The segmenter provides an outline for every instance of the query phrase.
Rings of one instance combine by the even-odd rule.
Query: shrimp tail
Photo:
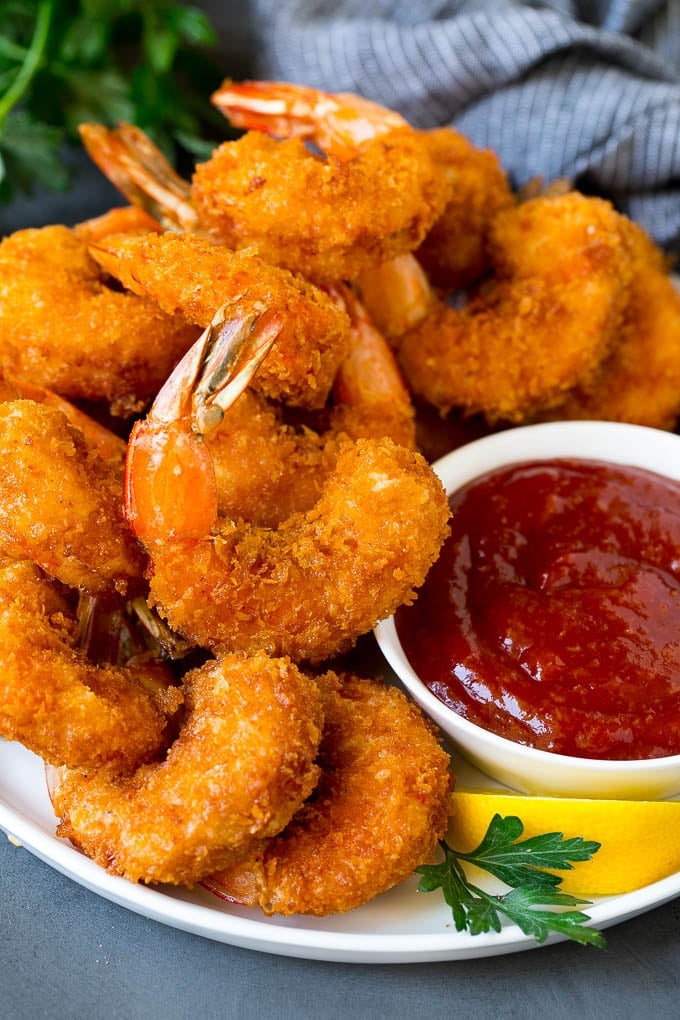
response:
[[[300,85],[281,82],[248,81],[235,83],[227,79],[211,98],[211,102],[227,117],[233,126],[262,132],[280,138],[310,138],[329,155],[342,162],[356,158],[358,145],[395,129],[407,127],[407,122],[398,114],[362,97],[341,93],[335,94]]]
[[[176,231],[193,230],[198,226],[198,218],[191,201],[189,184],[177,175],[164,155],[141,130],[127,123],[120,123],[116,129],[109,129],[100,124],[86,123],[79,126],[80,137],[91,159],[118,190],[134,205],[142,209],[160,223],[164,228]]]
[[[128,448],[125,477],[125,515],[137,538],[146,542],[172,537],[200,539],[211,531],[218,514],[217,490],[211,456],[202,438],[220,425],[225,411],[245,389],[278,336],[283,324],[281,316],[270,310],[228,318],[228,306],[222,306],[211,323],[179,363],[160,392],[148,417],[134,426]]]

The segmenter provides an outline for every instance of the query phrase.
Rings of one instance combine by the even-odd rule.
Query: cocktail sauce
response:
[[[414,604],[398,611],[395,624],[405,652],[418,675],[441,701],[480,726],[520,743],[563,754],[602,759],[642,759],[680,753],[680,484],[638,468],[571,459],[522,463],[492,472],[459,489],[450,499],[453,531]]]

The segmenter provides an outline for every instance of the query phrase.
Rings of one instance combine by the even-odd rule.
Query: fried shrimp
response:
[[[121,775],[106,767],[84,775],[66,774],[55,795],[55,809],[61,820],[58,831],[108,870],[134,881],[193,885],[204,875],[238,860],[254,841],[280,832],[314,788],[319,770],[314,763],[322,730],[322,710],[316,685],[286,659],[272,660],[260,653],[250,658],[231,655],[188,673],[184,685],[187,716],[164,761],[141,766],[133,774]]]
[[[602,364],[599,374],[591,387],[573,390],[554,413],[561,418],[614,420],[669,430],[674,428],[680,414],[680,296],[669,274],[666,258],[637,225],[625,219],[621,227],[632,254],[633,272],[630,282],[628,302],[614,350]]]
[[[0,366],[5,371],[68,397],[107,402],[114,413],[126,416],[139,409],[153,395],[184,352],[196,338],[198,332],[182,318],[165,315],[155,302],[124,291],[87,255],[87,239],[106,237],[106,224],[120,231],[125,223],[134,224],[133,233],[141,228],[139,211],[123,216],[119,209],[118,214],[76,231],[60,225],[18,231],[0,242]]]
[[[13,558],[32,560],[50,574],[69,586],[93,593],[115,590],[121,594],[138,591],[142,586],[146,561],[123,517],[123,461],[118,459],[106,460],[101,456],[97,447],[57,409],[29,400],[0,403],[0,550]]]
[[[404,602],[411,600],[438,552],[448,529],[448,506],[442,485],[422,457],[388,440],[359,440],[343,448],[316,504],[309,511],[292,515],[275,530],[219,517],[217,491],[211,459],[202,436],[212,430],[273,343],[280,325],[275,315],[266,312],[258,320],[235,318],[228,327],[257,353],[256,359],[245,350],[240,371],[224,373],[219,363],[220,341],[208,330],[183,361],[158,396],[147,419],[136,424],[130,439],[127,463],[126,514],[132,528],[151,556],[151,600],[173,628],[195,643],[217,650],[256,651],[289,655],[295,660],[319,661],[350,647],[357,637]]]
[[[0,372],[0,403],[24,399],[33,401],[61,411],[71,424],[96,446],[98,452],[105,460],[123,462],[126,454],[126,442],[121,438],[68,401],[48,389]]]
[[[444,176],[421,138],[399,115],[358,96],[323,92],[305,86],[268,82],[225,83],[211,99],[235,126],[250,129],[241,139],[221,145],[207,162],[197,166],[191,193],[200,219],[207,229],[237,247],[253,245],[265,259],[325,282],[352,279],[362,270],[414,249],[423,239],[445,205],[446,191]],[[325,153],[325,160],[310,151],[303,140],[309,139]]]
[[[132,767],[155,756],[166,746],[166,718],[176,711],[182,695],[173,687],[148,689],[143,685],[154,668],[141,665],[134,669],[92,664],[77,645],[78,624],[62,588],[46,577],[34,563],[1,560],[0,567],[0,735],[20,742],[53,765],[87,769],[110,761],[116,768]]]
[[[330,283],[355,277],[360,270],[416,248],[444,208],[447,191],[444,173],[432,158],[421,134],[413,130],[399,115],[353,94],[334,95],[302,86],[264,82],[224,83],[212,100],[236,126],[258,128],[238,140],[222,144],[206,162],[198,165],[191,184],[178,177],[164,157],[140,130],[124,123],[113,131],[96,124],[82,125],[79,132],[92,159],[128,200],[145,208],[170,229],[203,233],[231,248],[254,248],[267,262],[300,272],[314,280]],[[311,152],[302,139],[309,139],[325,152],[325,159]],[[269,138],[273,133],[286,141]]]
[[[488,235],[495,278],[484,285],[461,311],[433,299],[421,304],[422,322],[394,341],[405,378],[415,394],[444,412],[458,406],[468,413],[483,412],[488,421],[522,422],[562,403],[571,388],[592,383],[604,358],[611,352],[622,321],[633,263],[621,232],[622,219],[607,202],[573,193],[533,199],[497,216]]]
[[[339,366],[348,352],[349,324],[346,313],[327,295],[300,277],[269,265],[250,252],[236,253],[194,235],[176,235],[169,233],[110,237],[91,246],[90,252],[99,265],[134,293],[153,299],[168,315],[180,314],[203,328],[208,326],[217,310],[227,302],[239,313],[274,308],[282,315],[282,328],[275,348],[258,375],[256,385],[270,397],[308,408],[320,408],[325,403]]]
[[[388,437],[411,449],[415,448],[414,410],[390,347],[375,329],[358,302],[344,287],[336,292],[350,313],[350,351],[338,370],[333,389],[333,406],[321,415],[318,430],[307,425],[295,426],[284,422],[281,408],[267,401],[261,395],[246,391],[225,411],[220,427],[204,437],[215,473],[220,515],[274,528],[293,513],[308,510],[315,504],[344,444],[350,439]]]
[[[407,878],[418,866],[430,862],[447,826],[451,777],[448,771],[449,757],[441,747],[431,725],[400,691],[373,681],[327,674],[319,680],[326,720],[320,750],[321,778],[312,796],[278,837],[260,843],[236,864],[204,880],[204,886],[221,897],[249,906],[258,906],[267,914],[308,914],[322,916],[355,908]]]
[[[489,265],[488,237],[491,224],[498,213],[513,206],[515,201],[506,176],[495,153],[477,148],[458,132],[450,128],[442,128],[422,133],[434,161],[442,167],[448,184],[448,201],[444,210],[415,254],[434,286],[448,292],[469,287],[485,274]]]

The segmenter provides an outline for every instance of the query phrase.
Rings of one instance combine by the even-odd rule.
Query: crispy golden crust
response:
[[[495,153],[476,148],[461,134],[449,127],[422,133],[434,161],[442,167],[448,186],[448,202],[443,212],[415,254],[427,272],[433,285],[449,292],[468,287],[489,270],[488,236],[490,225],[498,213],[513,206],[515,201],[506,176]]]
[[[354,909],[408,877],[417,866],[431,862],[438,841],[446,831],[452,778],[448,771],[449,757],[439,744],[433,727],[399,690],[374,682],[329,674],[320,679],[326,719],[319,760],[323,772],[313,795],[278,837],[263,843],[238,863],[204,881],[209,889],[245,905],[260,907],[267,914],[310,914],[320,916]]]
[[[350,647],[356,639],[405,602],[409,602],[431,566],[448,531],[449,508],[442,485],[422,457],[387,440],[360,440],[344,448],[317,504],[305,514],[295,514],[274,531],[224,520],[217,534],[200,541],[159,542],[151,551],[152,572],[151,599],[174,628],[196,643],[215,649],[251,651],[264,648],[270,655],[288,654],[295,660],[320,661]]]
[[[612,354],[602,363],[601,370],[591,387],[574,391],[555,411],[553,417],[573,419],[598,419],[620,421],[664,429],[674,429],[680,413],[680,296],[668,273],[667,263],[663,255],[638,226],[625,220],[621,227],[632,254],[633,272],[628,291],[628,303]]]
[[[319,775],[314,763],[322,730],[322,708],[315,683],[297,670],[288,660],[271,660],[260,653],[250,658],[230,656],[192,671],[184,681],[188,715],[165,761],[141,767],[132,775],[118,777],[107,768],[82,776],[73,773],[65,778],[55,798],[55,809],[62,818],[58,831],[107,869],[135,881],[192,885],[204,875],[238,858],[254,840],[279,833],[310,793]]]
[[[346,315],[327,295],[302,278],[266,263],[249,251],[238,253],[193,235],[151,234],[139,237],[124,235],[108,237],[91,248],[92,256],[130,291],[153,299],[169,315],[179,314],[205,328],[223,304],[230,303],[234,315],[257,310],[271,309],[281,314],[284,324],[275,346],[259,370],[253,385],[274,399],[282,399],[291,404],[314,408],[323,406],[340,363],[347,352],[349,323]]]
[[[335,404],[326,420],[327,427],[318,432],[306,426],[294,427],[283,422],[280,409],[247,390],[226,413],[219,429],[206,437],[217,484],[220,515],[274,528],[294,513],[308,511],[319,499],[327,479],[334,468],[341,448],[351,439],[388,437],[409,447],[414,447],[412,420],[399,405],[380,403],[359,405]]]
[[[31,563],[13,563],[5,560],[0,563],[0,735],[20,742],[53,765],[87,769],[111,761],[118,767],[131,767],[153,757],[166,746],[166,715],[175,711],[181,698],[173,688],[155,697],[136,678],[144,679],[144,671],[93,665],[73,644],[77,624],[62,592]]]
[[[236,520],[240,518],[249,523],[275,527],[294,513],[307,511],[319,498],[326,478],[334,466],[340,440],[332,433],[322,436],[310,429],[296,429],[283,423],[279,411],[256,394],[246,391],[225,415],[220,428],[205,438],[212,459],[217,486],[220,515]]]
[[[613,345],[622,321],[633,264],[621,230],[622,219],[607,202],[571,193],[560,196],[535,198],[497,216],[490,231],[491,258],[497,275],[461,312],[438,303],[422,324],[397,341],[399,358],[407,380],[417,395],[445,412],[457,406],[469,413],[483,412],[491,423],[500,420],[518,423],[559,404],[576,384],[590,384]]]
[[[155,302],[119,290],[88,255],[85,241],[63,225],[43,228],[18,231],[0,243],[0,366],[6,371],[70,397],[109,402],[117,412],[130,414],[154,394],[174,365],[198,335],[196,329],[181,318],[164,315]]]
[[[123,465],[119,462],[104,461],[94,446],[66,418],[62,412],[30,400],[19,400],[0,404],[0,548],[6,556],[34,561],[50,574],[69,586],[96,593],[114,589],[122,593],[138,591],[142,589],[146,558],[128,528],[123,516]]]
[[[346,162],[314,156],[300,139],[276,141],[254,130],[216,150],[209,161],[197,166],[191,193],[202,224],[223,242],[237,248],[254,247],[265,260],[326,283],[353,279],[361,270],[417,248],[445,205],[446,187],[443,175],[432,159],[420,135],[404,127],[363,145],[355,158]]]

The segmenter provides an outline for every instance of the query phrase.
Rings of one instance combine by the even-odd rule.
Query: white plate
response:
[[[0,741],[0,827],[39,858],[90,890],[137,913],[173,927],[231,945],[287,956],[328,961],[363,963],[412,963],[464,959],[509,953],[538,947],[535,941],[510,924],[499,933],[473,936],[455,931],[450,912],[438,893],[419,894],[415,877],[357,910],[327,918],[267,919],[251,910],[226,904],[203,890],[152,889],[110,875],[55,835],[55,820],[45,785],[44,768],[41,760],[17,744]],[[596,927],[603,928],[643,912],[680,895],[680,872],[635,892],[599,900],[586,909]],[[464,763],[456,761],[456,771],[466,785],[475,785],[473,773]]]

